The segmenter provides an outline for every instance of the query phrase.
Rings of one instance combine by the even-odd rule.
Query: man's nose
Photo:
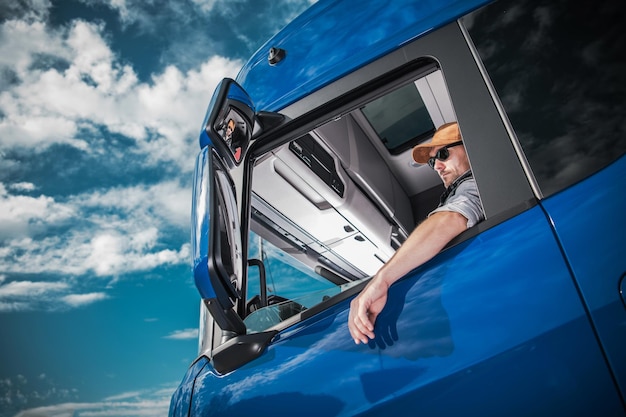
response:
[[[435,171],[439,173],[441,171],[445,168],[445,166],[444,162],[438,159],[435,159],[435,163],[433,169],[434,167]]]

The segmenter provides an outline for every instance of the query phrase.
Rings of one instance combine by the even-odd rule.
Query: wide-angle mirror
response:
[[[250,98],[243,88],[232,79],[225,78],[218,85],[211,100],[200,139],[201,149],[211,143],[217,148],[219,153],[231,167],[239,165],[250,143],[254,127],[255,113],[255,107]]]

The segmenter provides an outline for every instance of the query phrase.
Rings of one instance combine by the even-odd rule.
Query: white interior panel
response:
[[[309,240],[302,242],[320,253],[330,251],[342,258],[367,275],[373,275],[382,265],[382,261],[389,259],[394,252],[391,243],[392,225],[379,209],[348,176],[337,163],[337,171],[345,186],[343,198],[338,194],[312,171],[285,145],[257,164],[254,169],[253,184],[254,193],[285,218],[279,219],[273,216],[271,220],[279,224],[288,220],[309,234]],[[257,207],[265,212],[268,208]]]

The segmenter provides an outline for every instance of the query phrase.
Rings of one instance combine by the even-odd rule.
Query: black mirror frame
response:
[[[214,298],[205,299],[205,303],[210,312],[222,330],[234,336],[246,333],[246,329],[241,318],[237,314],[233,308],[236,302],[242,302],[240,289],[233,287],[230,275],[222,257],[223,253],[220,222],[224,220],[224,197],[222,187],[218,184],[217,171],[228,172],[214,151],[209,148],[209,168],[211,180],[209,203],[209,233],[207,267],[206,272],[213,291],[216,294]]]
[[[213,94],[205,120],[203,132],[200,137],[200,148],[207,146],[210,141],[224,159],[230,168],[236,167],[241,163],[250,144],[255,122],[255,107],[251,99],[244,89],[233,79],[225,78],[220,83]]]

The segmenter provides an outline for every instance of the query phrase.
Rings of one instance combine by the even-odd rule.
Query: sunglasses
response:
[[[433,170],[437,159],[438,160],[443,161],[444,161],[448,158],[450,154],[448,148],[454,147],[455,146],[462,145],[463,141],[459,141],[445,146],[441,148],[436,152],[435,156],[429,158],[428,160],[428,164]]]

